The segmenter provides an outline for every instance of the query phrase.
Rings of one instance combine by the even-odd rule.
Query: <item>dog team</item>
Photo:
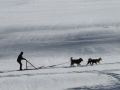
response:
[[[77,64],[77,66],[81,65],[81,62],[84,60],[81,58],[77,59],[73,59],[73,57],[71,57],[70,60],[70,65],[71,67],[75,65],[73,64]],[[95,59],[89,58],[86,65],[90,65],[99,64],[102,59],[102,58]]]

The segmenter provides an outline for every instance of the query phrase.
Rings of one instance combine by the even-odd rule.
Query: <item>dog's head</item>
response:
[[[100,56],[99,60],[101,61],[102,59]]]

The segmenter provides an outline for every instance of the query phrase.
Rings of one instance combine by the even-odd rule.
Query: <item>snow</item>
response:
[[[0,0],[0,90],[61,90],[119,90],[120,86],[120,59],[119,55],[120,51],[120,20],[119,16],[120,16],[119,10],[120,6],[120,0]],[[18,63],[16,61],[17,56],[19,55],[20,51],[24,51],[24,57],[34,65],[37,67],[46,67],[48,68],[42,68],[35,71],[29,64],[28,68],[33,70],[28,70],[18,71],[19,67]],[[70,67],[70,57],[77,58],[81,57],[84,60],[79,67]],[[88,58],[98,58],[101,57],[102,59],[101,63],[97,65],[89,66],[91,65],[86,65]],[[48,66],[60,64],[62,63],[66,63],[64,64],[52,67],[48,67]],[[23,65],[23,69],[25,69],[25,61],[22,61]]]
[[[13,68],[17,67],[17,63],[13,62],[12,60],[1,63],[1,65],[4,70],[1,69],[0,76],[0,88],[3,90],[16,90],[17,87],[17,90],[21,90],[21,86],[23,90],[34,90],[32,89],[39,90],[39,89],[46,90],[77,90],[74,88],[78,88],[78,90],[83,90],[79,88],[81,88],[88,90],[90,90],[86,88],[94,89],[92,90],[101,90],[101,88],[102,86],[104,90],[113,90],[111,89],[114,85],[114,88],[120,85],[119,82],[119,67],[120,63],[118,59],[116,61],[112,61],[111,57],[113,58],[114,56],[106,56],[108,57],[104,57],[103,61],[98,65],[89,66],[91,65],[86,66],[87,60],[84,60],[84,61],[81,66],[77,67],[68,67],[70,66],[70,62],[69,62],[65,64],[53,67],[51,67],[35,70],[33,68],[34,67],[28,67],[32,69],[32,70],[17,71]],[[38,63],[45,63],[41,61],[37,61],[36,64],[37,67]],[[112,75],[117,74],[118,78],[116,78]],[[9,63],[9,65],[3,66],[5,63]],[[31,63],[35,65],[35,62]],[[58,63],[56,62],[56,64],[60,64]],[[63,62],[58,61],[61,63]],[[106,58],[108,59],[105,59]],[[11,68],[8,68],[9,67]],[[97,89],[96,88],[97,86]]]
[[[1,77],[1,82],[0,87],[4,90],[12,90],[16,88],[17,85],[17,89],[20,90],[22,86],[22,89],[25,90],[34,90],[32,89],[40,90],[38,89],[47,90],[61,90],[70,88],[79,87],[83,87],[87,86],[88,87],[92,87],[98,85],[104,86],[109,85],[113,85],[119,81],[111,76],[105,75],[107,74],[101,74],[102,70],[99,70],[98,69],[102,67],[99,65],[97,66],[80,67],[68,68],[53,68],[43,69],[35,70],[21,71],[17,71],[5,72],[1,73],[0,79]],[[106,70],[107,66],[106,66],[106,68],[104,67],[103,71],[105,68]],[[97,70],[93,70],[96,68]],[[7,84],[7,88],[6,86]]]
[[[88,85],[86,86],[102,85],[104,86],[105,85],[110,85],[113,81],[114,83],[115,79],[111,77],[108,77],[104,75],[100,75],[100,77],[98,74],[86,73],[79,74],[73,73],[56,74],[56,73],[49,74],[45,73],[39,73],[30,75],[29,74],[25,75],[21,76],[23,75],[17,75],[20,77],[15,77],[15,75],[13,79],[13,77],[9,78],[9,76],[4,79],[6,80],[2,79],[2,82],[5,82],[3,83],[1,83],[0,86],[1,87],[5,90],[10,90],[14,89],[16,86],[17,85],[18,90],[22,89],[21,88],[21,87],[25,90],[34,90],[32,89],[38,90],[40,89],[45,90],[49,90],[51,89],[56,90],[60,90],[68,88],[77,87],[81,86],[80,87],[84,86]],[[94,83],[93,78],[96,77],[97,81],[95,81]],[[5,84],[9,85],[7,86],[9,87],[4,87],[6,86]],[[69,80],[69,84],[68,82]],[[71,78],[72,77],[74,78]],[[103,78],[105,79],[102,79]],[[110,83],[107,83],[108,82]],[[10,86],[10,89],[9,88]]]

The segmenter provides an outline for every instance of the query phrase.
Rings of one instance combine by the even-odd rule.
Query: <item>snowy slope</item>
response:
[[[104,63],[99,65],[89,66],[75,67],[69,68],[71,67],[61,66],[45,69],[34,70],[22,71],[11,70],[5,71],[7,70],[1,71],[0,76],[0,86],[1,90],[22,90],[20,89],[27,90],[34,90],[32,89],[38,90],[42,89],[43,90],[111,90],[116,89],[114,90],[119,90],[120,82],[119,84],[120,77],[119,72],[120,74],[119,67],[120,61],[119,63],[115,62],[117,63]]]
[[[120,7],[120,0],[0,0],[0,90],[34,90],[32,89],[39,90],[119,90],[120,86],[120,73],[119,69],[120,59],[119,52],[120,54],[120,15],[119,11]],[[25,51],[24,57],[26,58],[33,64],[37,67],[46,66],[68,62],[68,63],[52,68],[43,69],[35,70],[21,71],[16,71],[19,67],[16,61],[17,56],[21,51]],[[81,67],[77,67],[69,68],[70,64],[69,60],[71,56],[75,58],[82,57],[84,61]],[[103,59],[100,65],[86,66],[88,58],[99,58],[100,56]],[[23,68],[25,68],[25,62],[24,62]]]
[[[52,51],[52,53],[58,51],[58,53],[65,55],[64,53],[66,53],[70,55],[67,57],[73,56],[77,54],[102,53],[116,52],[116,50],[119,54],[119,27],[120,23],[119,16],[120,16],[119,11],[119,4],[120,4],[119,0],[65,0],[31,0],[0,0],[0,50],[0,54],[1,58],[8,57],[14,57],[22,50],[26,52],[27,53],[39,53],[35,56],[44,56],[45,54],[48,56],[57,56],[55,55],[49,55]],[[111,43],[115,45],[108,44]]]

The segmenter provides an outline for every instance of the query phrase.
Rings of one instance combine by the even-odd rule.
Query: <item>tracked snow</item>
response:
[[[119,11],[120,7],[120,0],[0,0],[0,90],[34,90],[32,89],[39,90],[118,90],[120,87],[120,70],[119,72],[120,64],[120,55],[119,57],[120,49],[120,15]],[[24,51],[24,57],[28,59],[31,63],[37,67],[43,67],[42,69],[36,70],[16,71],[19,69],[19,65],[16,61],[17,55],[21,52],[19,51]],[[70,67],[70,57],[78,58],[81,57],[84,61],[82,62],[80,67]],[[88,58],[99,58],[100,56],[102,59],[101,64],[97,65],[89,66],[91,65],[86,65]],[[25,61],[23,61],[23,68],[25,68]],[[29,64],[28,68],[33,69]],[[52,65],[54,67],[48,67]]]

